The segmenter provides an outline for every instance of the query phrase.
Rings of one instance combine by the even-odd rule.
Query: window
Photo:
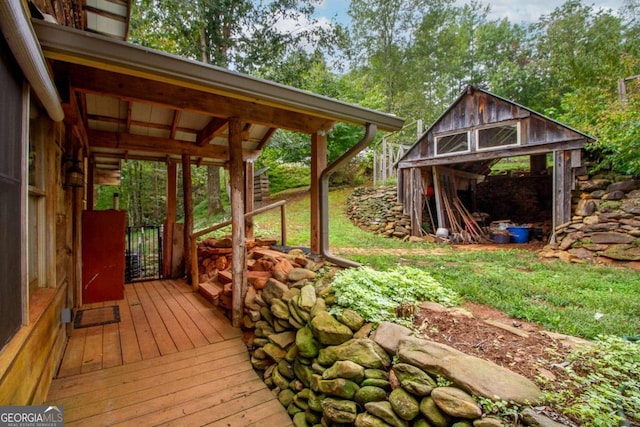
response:
[[[478,150],[483,150],[496,149],[509,146],[520,145],[520,140],[519,123],[509,123],[511,124],[506,124],[479,129],[477,131],[477,146]]]
[[[462,132],[464,133],[459,133],[435,137],[435,155],[437,156],[465,152],[469,151],[469,132]]]
[[[23,177],[23,143],[25,136],[24,118],[26,113],[26,99],[21,73],[3,37],[0,41],[0,97],[0,278],[0,349],[11,340],[23,323],[23,307],[24,303],[23,282],[23,261],[24,253],[22,241],[23,219],[25,215]]]
[[[44,128],[46,119],[39,115],[33,106],[30,122],[29,136],[28,171],[29,186],[27,211],[28,215],[27,243],[28,251],[28,273],[29,295],[33,294],[38,288],[46,286],[45,242],[46,238],[45,231],[45,187],[44,183],[45,155],[44,139],[47,133]]]

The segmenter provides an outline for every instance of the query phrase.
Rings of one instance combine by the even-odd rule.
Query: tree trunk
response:
[[[223,210],[222,205],[220,187],[220,167],[216,166],[208,166],[207,183],[208,181],[208,215],[210,216]]]

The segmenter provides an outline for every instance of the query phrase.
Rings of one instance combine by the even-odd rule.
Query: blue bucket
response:
[[[529,239],[529,227],[521,227],[518,226],[514,227],[506,227],[511,236],[511,243],[528,243]]]

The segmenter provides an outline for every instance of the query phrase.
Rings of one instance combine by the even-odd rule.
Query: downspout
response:
[[[376,125],[368,122],[365,127],[365,133],[361,140],[357,142],[354,146],[332,163],[326,167],[320,176],[319,200],[320,210],[320,247],[321,255],[327,260],[342,267],[358,267],[362,265],[350,260],[338,257],[330,253],[329,248],[328,200],[329,180],[330,175],[338,168],[342,166],[371,143],[375,137],[377,129]]]
[[[21,0],[1,0],[0,5],[0,27],[9,46],[15,58],[36,95],[53,121],[59,122],[64,119],[64,112],[56,89],[49,75],[42,51],[32,26],[27,16]]]

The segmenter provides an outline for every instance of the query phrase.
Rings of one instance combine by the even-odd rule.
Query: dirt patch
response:
[[[422,309],[417,313],[414,324],[424,338],[448,345],[470,355],[491,361],[537,382],[539,376],[553,376],[554,365],[563,362],[570,349],[567,345],[543,333],[543,329],[539,325],[511,318],[502,312],[489,307],[466,302],[463,307],[474,316],[470,317],[460,314],[456,311],[438,312],[426,309]]]

